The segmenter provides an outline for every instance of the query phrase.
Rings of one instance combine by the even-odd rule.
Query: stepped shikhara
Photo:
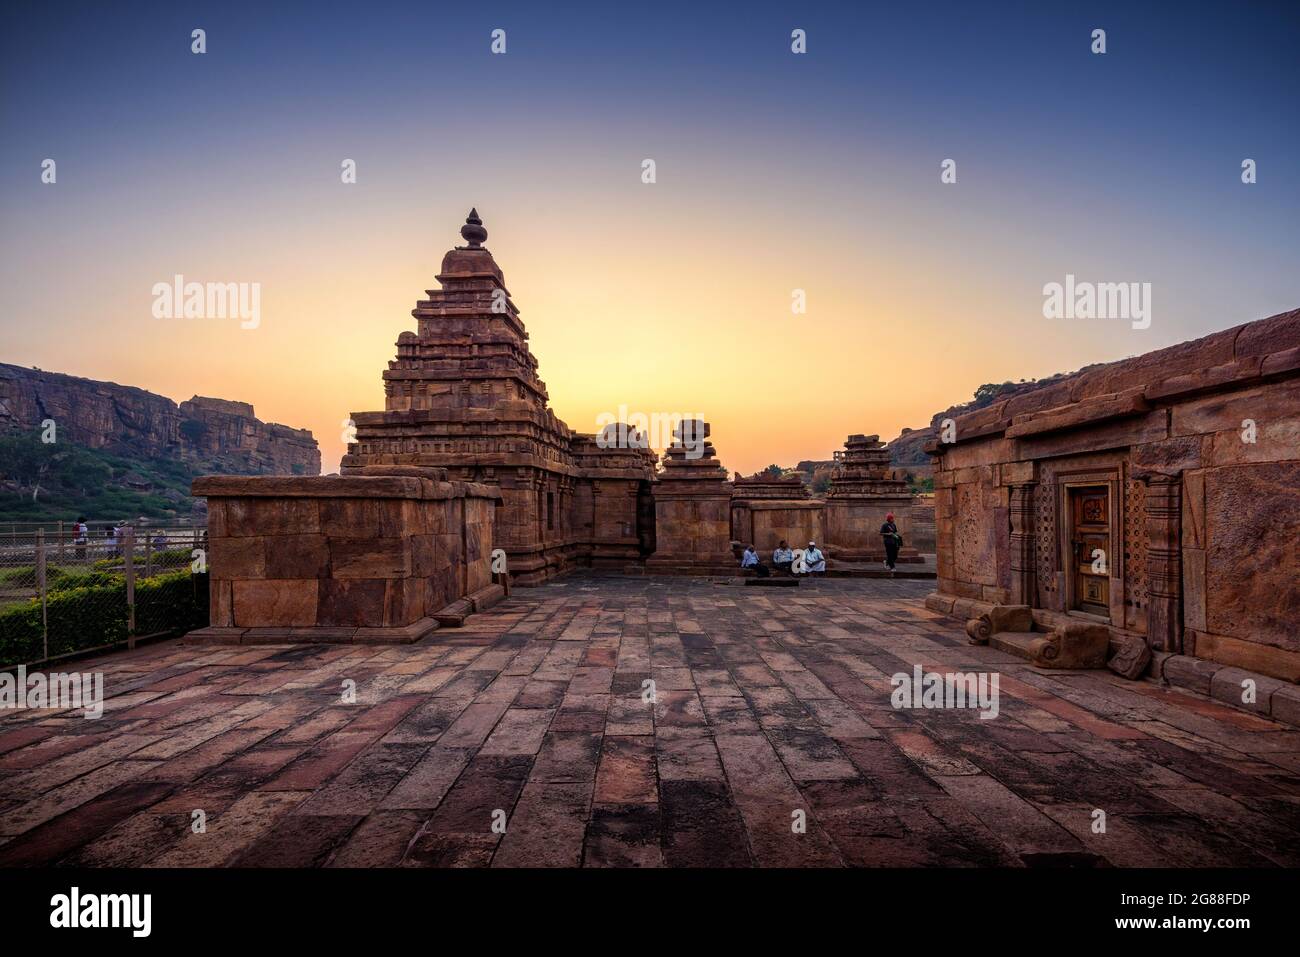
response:
[[[905,543],[898,556],[898,562],[919,562],[920,558],[911,542],[911,514],[912,495],[907,483],[890,477],[889,453],[877,435],[854,434],[847,438],[844,451],[836,455],[837,465],[831,476],[824,515],[825,533],[829,541],[836,544],[838,557],[854,561],[881,561],[886,557],[880,528],[892,513]]]
[[[546,387],[537,374],[538,362],[528,349],[528,337],[501,270],[484,244],[488,234],[475,210],[460,231],[467,244],[447,252],[437,278],[441,286],[414,307],[418,331],[401,333],[397,341],[397,356],[385,373],[385,412],[354,413],[357,440],[342,461],[342,474],[362,475],[375,466],[446,467],[451,478],[495,484],[503,500],[496,513],[496,546],[507,550],[512,578],[526,584],[559,574],[576,561],[593,558],[615,566],[640,559],[653,541],[645,525],[655,456],[640,448],[601,448],[594,435],[575,433],[549,409]]]

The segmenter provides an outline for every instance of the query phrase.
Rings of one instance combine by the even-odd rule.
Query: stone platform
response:
[[[781,593],[691,579],[571,577],[513,595],[465,623],[404,646],[278,645],[198,648],[167,642],[77,663],[104,675],[105,711],[98,721],[67,713],[0,710],[0,866],[651,866],[1295,866],[1300,863],[1300,732],[1197,694],[1099,672],[1043,672],[991,648],[969,646],[960,625],[924,607],[925,582],[821,580]],[[890,675],[925,670],[995,672],[1000,680],[998,717],[983,721],[974,710],[894,710]],[[205,835],[190,830],[196,808],[208,815]],[[1106,813],[1106,833],[1091,831],[1097,809]],[[491,829],[497,809],[507,815],[504,835]],[[343,701],[346,683],[355,683],[355,702]],[[807,829],[791,830],[799,811]]]

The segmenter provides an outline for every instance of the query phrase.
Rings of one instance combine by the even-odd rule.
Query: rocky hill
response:
[[[0,433],[38,430],[46,419],[57,423],[57,439],[125,458],[180,460],[199,471],[239,474],[319,474],[320,453],[311,432],[257,420],[251,404],[197,396],[178,405],[170,399],[138,388],[0,363]]]
[[[891,464],[898,469],[905,470],[912,466],[919,467],[927,474],[932,461],[923,448],[937,432],[943,420],[961,415],[984,407],[1002,399],[1043,388],[1053,384],[1068,375],[1073,375],[1096,368],[1096,364],[1082,368],[1074,373],[1060,373],[1044,379],[1017,382],[991,383],[980,386],[970,401],[958,404],[936,413],[926,427],[918,429],[903,429],[900,435],[888,444],[891,454]]]
[[[320,474],[320,453],[310,432],[258,420],[250,404],[197,396],[182,403],[136,388],[0,363],[0,522],[67,521],[83,514],[93,521],[130,519],[203,521],[204,503],[189,496],[190,483],[196,475],[216,473],[306,475]],[[42,442],[45,421],[53,420],[55,442]]]

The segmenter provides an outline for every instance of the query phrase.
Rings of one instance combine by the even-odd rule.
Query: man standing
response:
[[[74,535],[75,554],[78,560],[86,558],[86,548],[88,536],[88,529],[85,516],[79,516],[74,526]]]
[[[895,565],[903,540],[897,529],[894,513],[890,512],[886,515],[886,520],[881,527],[881,533],[886,553],[886,559],[885,563],[891,572],[896,570]]]

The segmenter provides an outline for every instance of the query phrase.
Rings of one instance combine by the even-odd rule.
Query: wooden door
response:
[[[1108,486],[1070,488],[1070,530],[1072,590],[1071,607],[1110,619],[1109,589],[1111,549],[1109,494]]]

